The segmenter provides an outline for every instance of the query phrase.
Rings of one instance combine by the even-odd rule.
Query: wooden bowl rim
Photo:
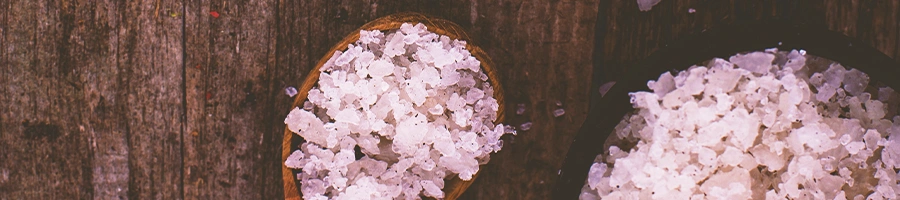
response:
[[[385,31],[399,29],[403,23],[423,23],[429,31],[441,35],[445,35],[452,39],[456,39],[466,41],[466,48],[472,56],[479,60],[482,68],[494,90],[494,97],[499,105],[495,122],[502,122],[504,118],[504,97],[503,88],[496,71],[494,63],[484,51],[473,43],[470,37],[456,24],[450,21],[413,12],[403,12],[385,16],[367,23],[349,34],[327,52],[307,75],[300,87],[291,108],[301,107],[306,100],[309,92],[316,84],[320,74],[319,70],[331,57],[335,51],[343,51],[347,49],[349,44],[352,44],[359,40],[361,30],[376,30]],[[293,200],[302,198],[292,169],[283,164],[294,150],[292,143],[295,134],[286,127],[282,147],[282,157],[281,161],[285,199]],[[480,172],[473,175],[472,180],[464,181],[455,176],[444,184],[445,199],[452,200],[458,198],[478,176]]]

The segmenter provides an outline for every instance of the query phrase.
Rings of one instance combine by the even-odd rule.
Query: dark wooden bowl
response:
[[[455,39],[467,41],[466,48],[475,58],[481,61],[481,67],[489,78],[488,80],[494,89],[494,97],[500,106],[497,112],[497,118],[495,122],[502,122],[504,118],[504,99],[502,86],[496,72],[494,64],[484,51],[473,43],[470,37],[456,24],[447,20],[435,18],[417,13],[406,12],[386,16],[367,23],[351,33],[330,49],[311,71],[303,82],[293,103],[291,108],[302,107],[310,90],[316,85],[320,74],[319,70],[329,59],[334,51],[345,51],[349,44],[355,43],[360,37],[359,30],[376,30],[385,31],[399,29],[403,23],[423,23],[429,31]],[[282,160],[282,168],[285,199],[293,200],[302,199],[298,186],[295,170],[288,168],[283,163],[293,151],[297,150],[303,139],[292,132],[286,127],[284,133]],[[478,174],[474,174],[472,180],[463,181],[456,176],[449,176],[444,185],[445,199],[452,200],[457,199],[471,184]]]
[[[682,71],[695,64],[718,57],[725,58],[738,53],[752,51],[762,51],[767,48],[776,47],[782,50],[803,49],[810,54],[838,62],[845,66],[858,69],[868,74],[873,82],[877,81],[895,89],[900,88],[900,79],[895,78],[900,72],[900,66],[892,59],[876,49],[854,39],[822,27],[799,24],[792,24],[782,21],[757,21],[738,23],[712,29],[668,45],[655,52],[637,64],[602,97],[596,93],[591,96],[588,117],[584,122],[581,129],[569,149],[554,192],[554,199],[577,199],[585,182],[590,167],[598,154],[604,152],[604,143],[624,115],[633,110],[628,93],[636,91],[650,91],[646,81],[658,79],[659,75],[667,71]],[[593,92],[599,87],[598,77],[594,77]]]

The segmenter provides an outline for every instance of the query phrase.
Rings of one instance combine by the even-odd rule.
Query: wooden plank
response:
[[[143,198],[176,199],[181,197],[181,144],[180,136],[182,107],[181,78],[181,18],[156,15],[157,12],[180,11],[181,7],[174,1],[155,3],[126,3],[115,1],[4,1],[4,12],[2,78],[0,84],[4,85],[0,99],[6,103],[0,106],[0,149],[0,158],[6,162],[0,162],[0,199],[90,199]]]
[[[648,12],[641,12],[635,9],[619,9],[637,6],[633,0],[618,0],[616,1],[604,1],[600,7],[599,21],[603,26],[598,28],[600,32],[597,47],[600,51],[598,65],[605,79],[613,80],[627,71],[627,65],[632,64],[647,56],[661,46],[665,44],[719,25],[747,20],[774,19],[781,19],[804,24],[820,25],[859,39],[877,48],[888,55],[900,60],[897,48],[900,48],[898,32],[900,25],[898,21],[899,3],[891,1],[730,1],[684,0],[663,1]],[[694,8],[696,13],[687,13],[685,7]]]
[[[280,129],[276,129],[289,110],[284,103],[275,111],[277,101],[285,102],[291,98],[283,93],[285,85],[274,78],[280,73],[286,73],[290,69],[278,69],[274,66],[275,44],[275,10],[277,2],[268,0],[248,1],[204,1],[186,4],[186,66],[186,88],[187,122],[185,128],[185,199],[273,199],[282,198],[280,162]]]
[[[117,51],[118,79],[120,86],[115,90],[125,110],[121,118],[125,119],[125,133],[129,151],[129,180],[128,197],[132,199],[178,199],[182,197],[182,159],[183,95],[182,29],[183,18],[178,17],[183,9],[181,1],[171,0],[159,0],[144,2],[116,2],[119,20],[116,32],[119,43]]]
[[[86,134],[77,128],[86,120],[80,115],[85,111],[82,107],[70,105],[84,102],[78,84],[79,74],[75,71],[78,67],[74,60],[72,37],[75,30],[72,5],[50,1],[4,1],[3,6],[3,48],[0,54],[3,58],[0,68],[0,84],[4,85],[0,91],[0,131],[0,195],[0,199],[69,199],[74,198],[87,199],[92,197],[92,163]]]
[[[313,54],[313,43],[318,43],[310,36],[316,33],[321,35],[321,31],[311,31],[313,24],[320,23],[325,9],[324,4],[328,1],[279,1],[275,13],[276,29],[274,34],[276,39],[275,50],[275,68],[270,71],[277,72],[271,76],[273,80],[279,80],[271,85],[272,87],[283,86],[290,86],[299,88],[303,80],[321,56]],[[273,137],[275,144],[281,143],[284,138],[282,134],[285,127],[283,120],[291,108],[294,99],[288,98],[275,98],[272,104],[272,112],[275,116],[270,116],[272,132],[280,134]],[[295,194],[284,192],[285,183],[282,179],[282,186],[278,188],[278,194],[282,195],[281,198],[285,198],[287,194]],[[278,170],[282,171],[281,157],[278,157]],[[323,53],[327,47],[317,47]],[[299,187],[296,181],[294,187]],[[278,152],[278,156],[283,156]],[[295,196],[291,198],[300,198]]]
[[[495,1],[478,1],[476,8],[465,14],[470,19],[474,19],[472,35],[496,62],[506,89],[507,109],[507,122],[516,125],[526,122],[533,122],[534,126],[528,131],[521,132],[506,142],[503,150],[491,157],[490,163],[482,168],[481,175],[460,199],[548,199],[562,163],[569,144],[586,117],[591,79],[592,52],[598,1],[529,1],[517,2]],[[525,115],[514,115],[518,103],[526,104]],[[557,108],[564,108],[567,114],[557,118],[551,113]],[[562,106],[558,107],[555,101],[560,101]]]

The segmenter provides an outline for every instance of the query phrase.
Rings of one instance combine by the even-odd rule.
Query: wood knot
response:
[[[26,120],[22,124],[24,128],[24,134],[26,138],[35,140],[45,138],[52,140],[57,138],[61,135],[60,126],[51,124],[45,122],[33,123]]]

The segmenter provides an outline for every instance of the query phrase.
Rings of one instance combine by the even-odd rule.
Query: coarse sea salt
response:
[[[610,143],[606,153],[597,156],[580,195],[581,199],[896,199],[900,190],[900,143],[900,116],[895,116],[900,103],[893,89],[880,87],[877,94],[869,94],[867,87],[871,87],[868,75],[856,69],[848,69],[836,63],[824,66],[806,66],[809,55],[803,50],[781,51],[771,50],[734,55],[727,60],[714,58],[707,66],[694,66],[674,76],[668,72],[647,84],[652,91],[630,93],[635,112],[624,117],[611,135],[617,143]],[[617,145],[634,146],[628,150],[622,150]]]
[[[516,133],[513,128],[495,123],[499,106],[487,77],[480,69],[480,62],[466,50],[464,41],[453,40],[431,32],[422,24],[405,24],[398,31],[360,31],[360,40],[349,45],[347,51],[336,51],[320,70],[320,77],[315,88],[311,89],[302,108],[293,108],[284,121],[289,129],[305,139],[299,150],[292,153],[284,163],[288,167],[302,170],[297,176],[304,199],[418,199],[422,196],[443,199],[444,178],[457,175],[461,180],[470,180],[479,169],[479,165],[488,161],[490,153],[499,151],[502,146],[501,135]],[[296,93],[287,88],[286,94]],[[358,159],[356,153],[364,154]]]

